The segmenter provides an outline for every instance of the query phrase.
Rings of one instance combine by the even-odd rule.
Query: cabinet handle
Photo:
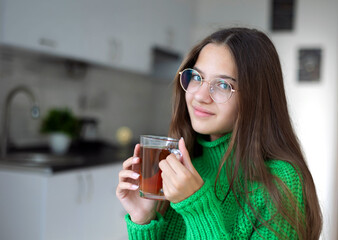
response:
[[[113,38],[109,41],[110,54],[109,59],[110,60],[114,62],[117,62],[121,60],[122,56],[122,42],[120,40]]]
[[[78,188],[77,201],[80,205],[82,202],[85,191],[85,182],[83,177],[82,174],[80,174],[77,176],[78,184],[79,187]]]
[[[87,201],[90,202],[92,198],[94,191],[94,184],[93,177],[91,173],[89,173],[86,175],[87,185]]]
[[[43,37],[39,39],[39,44],[42,46],[44,46],[52,48],[56,48],[57,44],[58,43],[54,40],[49,38],[45,38]]]

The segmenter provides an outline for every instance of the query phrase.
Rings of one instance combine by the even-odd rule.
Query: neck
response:
[[[224,136],[225,135],[227,134],[218,134],[220,135],[216,134],[214,135],[210,135],[210,140],[213,141],[214,141]]]

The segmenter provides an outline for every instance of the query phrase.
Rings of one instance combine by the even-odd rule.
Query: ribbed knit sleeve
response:
[[[296,231],[294,228],[295,226],[290,225],[280,214],[276,214],[276,207],[268,195],[268,194],[264,188],[260,188],[263,189],[251,196],[251,201],[259,201],[260,205],[259,214],[266,220],[272,219],[269,222],[271,229],[261,224],[257,224],[257,231],[253,232],[250,239],[273,239],[298,239]],[[295,201],[296,207],[291,207],[290,203],[287,199],[285,194],[283,194],[285,198],[284,200],[289,207],[289,214],[293,214],[299,222],[304,218],[300,217],[305,213],[305,206],[303,196],[302,179],[292,165],[286,162],[278,160],[269,160],[266,164],[272,174],[280,179],[282,183],[287,187]],[[267,198],[263,203],[262,199],[263,195],[264,197],[268,196]],[[283,191],[277,182],[277,186],[282,193]]]
[[[222,202],[216,198],[214,191],[213,183],[207,180],[204,184],[201,189],[187,199],[181,202],[175,204],[171,203],[172,208],[178,213],[182,215],[184,222],[186,226],[186,239],[230,239],[230,235],[226,229],[225,218],[221,210],[225,206],[222,206]]]
[[[125,220],[127,224],[128,235],[130,240],[150,240],[164,239],[162,235],[167,224],[161,214],[157,213],[156,218],[156,220],[152,220],[149,224],[144,225],[140,225],[135,223],[131,221],[129,214],[125,215]]]
[[[248,204],[243,204],[243,211],[238,215],[237,222],[234,226],[232,239],[249,239],[253,240],[264,239],[274,240],[281,239],[298,239],[297,234],[293,226],[284,219],[281,214],[277,214],[277,209],[266,189],[261,183],[254,182],[252,185],[251,193],[249,195],[249,199],[255,211],[254,213]],[[305,210],[303,198],[302,184],[301,179],[296,171],[290,164],[280,160],[270,160],[265,164],[270,168],[270,172],[275,176],[280,179],[282,183],[290,190],[291,195],[295,198],[297,206],[296,208],[289,208],[290,214],[303,213]],[[262,221],[268,221],[269,226],[262,224]],[[256,220],[258,215],[261,220]],[[300,217],[297,219],[300,221]]]

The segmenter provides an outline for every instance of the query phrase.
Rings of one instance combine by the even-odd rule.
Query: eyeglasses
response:
[[[180,72],[179,71],[180,77],[180,83],[184,91],[188,93],[193,93],[197,92],[204,82],[208,83],[209,87],[209,93],[214,102],[219,103],[224,103],[228,101],[236,90],[233,89],[231,84],[226,79],[236,80],[230,77],[224,78],[218,78],[214,79],[209,82],[205,81],[197,70],[188,68]]]

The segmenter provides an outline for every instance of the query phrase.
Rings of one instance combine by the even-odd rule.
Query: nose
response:
[[[206,103],[212,103],[213,101],[210,95],[209,88],[210,88],[209,83],[204,81],[197,91],[194,93],[194,97],[196,101]]]

